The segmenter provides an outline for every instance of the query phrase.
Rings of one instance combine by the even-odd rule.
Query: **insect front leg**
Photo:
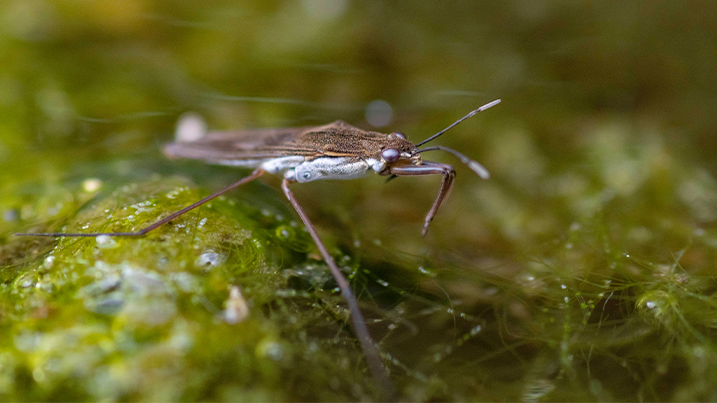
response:
[[[385,399],[394,399],[395,391],[384,367],[379,353],[362,316],[358,303],[352,291],[349,283],[341,272],[319,236],[313,224],[289,188],[289,184],[296,181],[285,178],[282,182],[282,189],[290,202],[295,209],[305,225],[319,250],[331,273],[338,285],[343,298],[347,302],[355,333],[358,338],[369,368],[373,376],[377,381]]]
[[[399,176],[411,176],[434,175],[440,174],[444,176],[437,196],[431,208],[426,216],[422,235],[425,236],[429,226],[443,201],[448,197],[453,186],[454,180],[456,173],[452,166],[447,164],[423,161],[421,165],[397,165],[393,166],[388,169],[388,174]]]

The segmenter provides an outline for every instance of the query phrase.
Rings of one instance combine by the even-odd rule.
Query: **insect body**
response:
[[[262,171],[274,174],[284,172],[284,179],[289,182],[307,182],[324,179],[353,179],[361,177],[371,171],[380,175],[409,176],[440,174],[444,176],[438,196],[426,218],[423,231],[424,236],[435,214],[452,187],[455,174],[452,165],[422,161],[421,152],[440,150],[449,152],[457,156],[480,176],[487,180],[489,176],[488,171],[479,164],[454,150],[440,146],[421,149],[406,139],[404,135],[396,132],[389,134],[361,130],[342,121],[337,121],[324,126],[314,127],[251,130],[236,132],[209,132],[196,141],[178,141],[165,145],[164,152],[168,157],[197,159],[215,164],[258,168]],[[462,121],[500,102],[496,100],[474,111],[437,134],[419,144],[419,146],[435,138]]]
[[[451,165],[422,160],[422,152],[441,150],[453,154],[481,177],[487,179],[490,175],[481,165],[458,152],[444,146],[419,147],[441,135],[464,120],[501,102],[496,100],[473,111],[436,134],[415,145],[402,134],[396,132],[388,134],[362,130],[340,121],[317,127],[266,129],[226,132],[195,133],[192,141],[179,140],[166,145],[163,150],[168,157],[196,159],[215,164],[255,168],[251,174],[226,188],[135,232],[113,233],[27,233],[15,235],[62,237],[141,236],[187,212],[233,189],[256,179],[265,173],[283,174],[282,189],[306,226],[338,285],[348,305],[355,332],[361,345],[371,372],[386,396],[394,395],[393,389],[374,342],[371,337],[349,284],[325,247],[312,223],[289,188],[290,184],[326,179],[352,179],[361,177],[372,171],[380,175],[393,177],[402,176],[443,175],[438,195],[425,219],[423,230],[424,235],[441,204],[452,188],[455,172]]]

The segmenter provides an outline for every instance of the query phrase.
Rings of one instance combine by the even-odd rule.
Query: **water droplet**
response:
[[[229,297],[225,303],[225,309],[223,315],[225,322],[229,324],[236,324],[246,319],[251,314],[246,300],[242,295],[240,288],[237,286],[233,286],[230,291]]]
[[[113,248],[117,246],[117,242],[113,237],[106,235],[102,235],[95,238],[97,247],[103,249],[109,249]]]
[[[16,221],[20,218],[20,211],[16,209],[8,209],[3,212],[3,220],[7,222],[11,222]]]
[[[150,212],[155,209],[147,206],[149,206],[152,204],[148,201],[144,201],[146,202],[141,202],[133,205],[130,207],[132,207],[136,210],[134,214],[139,214],[145,212]]]
[[[271,341],[260,343],[260,344],[257,348],[260,355],[267,357],[275,361],[280,361],[284,355],[284,351],[282,346],[278,343]]]
[[[294,233],[293,229],[289,226],[285,225],[280,225],[282,226],[277,227],[275,231],[276,237],[282,240],[288,240],[292,238],[294,234]]]
[[[221,264],[226,260],[226,256],[222,254],[216,252],[212,250],[207,250],[200,255],[195,261],[195,266],[202,267],[210,268],[211,267],[215,267]]]
[[[36,288],[43,291],[47,293],[52,293],[54,289],[54,284],[48,281],[41,281],[36,284]]]
[[[420,272],[429,276],[434,277],[436,276],[436,273],[432,270],[424,268],[426,267],[420,266],[418,268],[419,272]]]
[[[44,381],[46,379],[45,372],[40,368],[35,368],[32,373],[33,378],[36,382],[40,383]]]
[[[175,130],[175,139],[179,142],[187,142],[199,140],[207,134],[207,125],[203,118],[197,114],[192,112],[188,112],[179,117]]]
[[[100,179],[96,178],[87,178],[89,179],[85,179],[82,183],[82,187],[85,192],[93,192],[98,190],[102,186],[102,182]]]
[[[35,282],[30,278],[26,278],[22,280],[19,285],[23,288],[28,288],[34,286]]]

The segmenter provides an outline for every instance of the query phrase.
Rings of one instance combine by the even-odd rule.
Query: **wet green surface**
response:
[[[438,178],[401,178],[384,185],[382,178],[298,185],[293,188],[350,281],[403,400],[490,401],[717,401],[717,274],[717,213],[715,81],[717,11],[712,3],[636,2],[622,4],[590,3],[365,2],[329,1],[214,3],[130,1],[67,2],[8,0],[0,8],[0,400],[128,400],[335,401],[380,399],[351,330],[345,305],[317,251],[280,191],[276,178],[262,178],[141,238],[59,239],[14,237],[16,231],[124,231],[137,229],[246,175],[247,171],[163,159],[159,150],[171,137],[178,117],[189,110],[203,115],[211,128],[224,129],[322,124],[341,119],[366,129],[405,132],[414,142],[424,139],[485,102],[502,97],[503,103],[458,126],[435,143],[453,147],[485,164],[493,178],[483,182],[449,155],[431,154],[431,159],[457,164],[457,185],[424,239],[420,235],[422,221],[438,189]],[[385,100],[393,112],[385,127],[369,115],[368,104]],[[250,316],[241,319],[242,298],[230,297],[232,286],[240,288]]]

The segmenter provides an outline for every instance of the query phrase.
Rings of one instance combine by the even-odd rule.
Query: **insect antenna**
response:
[[[470,113],[453,123],[451,125],[430,137],[422,141],[415,146],[419,147],[426,143],[431,141],[440,136],[455,126],[478,113],[498,104],[502,100],[497,99],[478,108],[470,112]]]
[[[432,151],[439,150],[449,152],[457,157],[480,177],[486,180],[490,178],[490,175],[486,168],[476,161],[469,158],[463,154],[457,151],[447,147],[443,146],[433,146],[431,147],[425,148],[417,151],[417,153],[422,153],[428,151]]]

